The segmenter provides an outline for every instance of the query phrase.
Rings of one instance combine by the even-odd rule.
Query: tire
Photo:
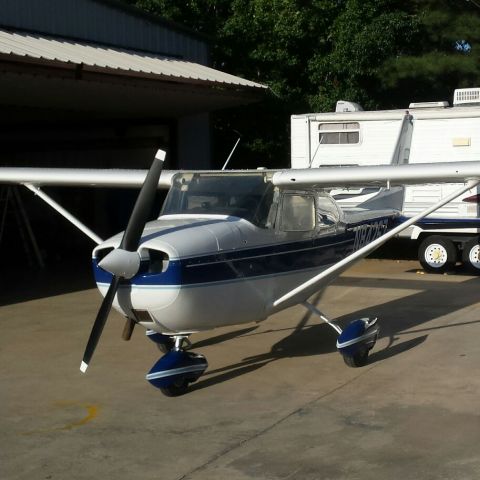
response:
[[[471,273],[478,275],[480,275],[480,238],[474,238],[465,243],[462,255],[462,261],[466,269]]]
[[[166,396],[171,397],[176,397],[185,394],[188,390],[189,381],[184,377],[181,378],[168,387],[164,387],[160,388],[161,392]]]
[[[353,356],[347,355],[342,355],[344,361],[347,366],[354,368],[363,367],[368,363],[369,348],[364,348],[354,355]]]
[[[443,273],[454,268],[457,260],[457,251],[455,246],[451,240],[446,237],[436,235],[429,236],[423,240],[418,249],[418,259],[424,270],[431,273]]]

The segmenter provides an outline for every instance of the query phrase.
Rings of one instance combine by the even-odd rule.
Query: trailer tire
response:
[[[420,245],[418,251],[418,259],[424,270],[431,273],[443,273],[454,268],[457,260],[457,251],[453,242],[445,236],[433,235],[425,238]]]
[[[462,261],[466,269],[471,273],[479,275],[480,273],[480,238],[477,237],[472,239],[465,243],[463,250],[462,257]]]

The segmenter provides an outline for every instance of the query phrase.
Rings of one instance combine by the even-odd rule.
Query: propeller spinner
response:
[[[159,149],[143,184],[129,220],[119,247],[111,252],[100,262],[99,266],[113,274],[112,281],[100,307],[91,331],[80,368],[83,374],[87,369],[101,335],[115,296],[122,278],[131,278],[138,272],[140,265],[140,258],[137,251],[143,231],[153,204],[166,153]],[[133,326],[130,320],[130,335]]]

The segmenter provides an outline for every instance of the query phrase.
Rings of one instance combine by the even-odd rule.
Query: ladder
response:
[[[39,248],[33,231],[31,225],[30,220],[25,210],[18,186],[6,186],[0,189],[0,248],[3,240],[9,214],[14,217],[27,259],[30,267],[34,266],[34,261],[41,268],[45,268],[45,263]]]

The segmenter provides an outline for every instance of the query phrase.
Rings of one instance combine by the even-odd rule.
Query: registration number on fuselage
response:
[[[369,224],[363,224],[352,228],[352,230],[355,234],[354,245],[354,251],[358,250],[378,238],[386,232],[388,224],[388,220],[387,218],[379,220]]]

